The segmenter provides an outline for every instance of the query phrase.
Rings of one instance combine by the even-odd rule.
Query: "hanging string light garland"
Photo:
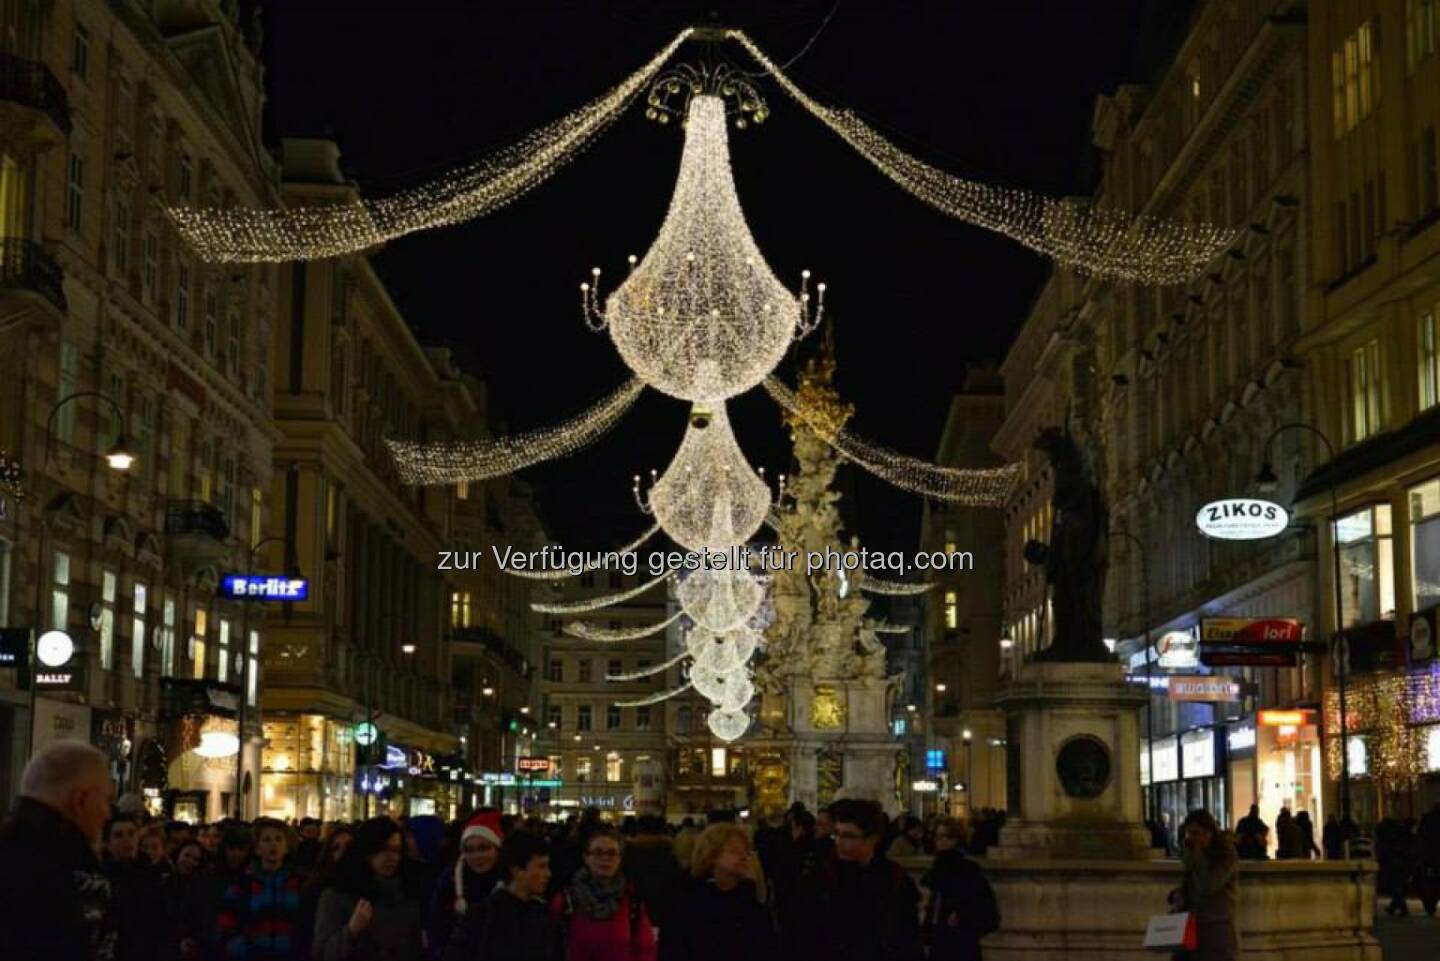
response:
[[[534,464],[570,455],[588,445],[611,429],[636,401],[644,386],[639,380],[632,379],[585,412],[558,426],[491,440],[426,442],[390,439],[385,442],[397,466],[402,483],[413,485],[430,485],[482,480],[508,475]]]
[[[1135,217],[1125,211],[1049,198],[1024,190],[991,186],[955,177],[904,152],[858,118],[852,111],[827,108],[803,92],[743,31],[730,31],[729,35],[756,59],[786,92],[903,189],[946,215],[1002,234],[1069,267],[1099,276],[1150,284],[1180,284],[1199,276],[1211,261],[1234,242],[1238,231],[1215,224],[1190,224],[1156,218]]]
[[[384,198],[351,204],[272,209],[168,207],[168,212],[179,233],[202,258],[211,262],[247,262],[307,260],[359,252],[409,233],[463,222],[491,213],[548,179],[553,173],[587,146],[627,108],[693,31],[687,28],[636,72],[602,96],[478,162],[460,168],[430,183]]]
[[[678,696],[691,688],[691,684],[687,682],[681,686],[637,700],[621,701],[614,702],[616,706],[621,708],[650,706]]]
[[[902,454],[864,440],[846,429],[828,422],[797,402],[795,393],[775,377],[771,376],[764,380],[765,389],[775,401],[794,418],[822,438],[843,457],[897,487],[925,497],[968,506],[999,507],[1004,505],[1020,476],[1021,465],[1013,464],[998,468],[968,469],[944,467]]]
[[[676,571],[670,570],[643,584],[625,591],[577,601],[561,602],[532,602],[530,606],[534,612],[549,614],[577,614],[593,612],[637,597],[674,577]]]
[[[634,628],[604,628],[595,626],[582,621],[567,622],[563,629],[566,634],[579,639],[603,643],[621,643],[645,638],[661,632],[684,616],[685,612],[681,611],[659,622]]]
[[[923,594],[933,589],[936,585],[930,582],[920,583],[908,583],[878,578],[862,572],[855,580],[856,586],[861,590],[871,593],[895,596],[909,596]]]
[[[657,665],[643,668],[632,672],[625,672],[606,675],[605,680],[609,682],[628,682],[642,679],[663,673],[671,668],[681,664],[690,657],[688,650]]]
[[[589,560],[577,567],[551,570],[519,570],[508,568],[502,568],[507,574],[526,579],[556,581],[567,579],[581,574],[595,571],[604,567],[627,554],[635,552],[660,530],[659,524],[655,524],[630,543],[609,551],[599,552]],[[548,550],[558,555],[562,553],[560,548],[552,545]]]

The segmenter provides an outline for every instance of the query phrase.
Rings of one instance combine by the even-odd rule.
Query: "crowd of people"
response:
[[[17,961],[495,961],[524,958],[562,961],[703,961],[742,958],[820,957],[912,961],[980,958],[980,939],[1000,926],[995,898],[977,863],[967,855],[972,839],[963,823],[946,819],[890,821],[872,800],[843,799],[815,813],[798,804],[774,822],[752,828],[724,810],[671,826],[659,817],[626,817],[620,826],[604,822],[594,810],[555,824],[486,809],[450,825],[432,816],[339,823],[225,820],[203,825],[153,819],[115,807],[104,755],[79,742],[59,742],[37,753],[23,773],[19,799],[0,829],[0,956]],[[978,820],[975,844],[993,843],[998,815]],[[928,866],[919,885],[896,858],[921,859]]]

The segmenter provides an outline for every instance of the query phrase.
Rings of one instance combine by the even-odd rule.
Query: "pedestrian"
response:
[[[930,961],[981,961],[980,939],[999,929],[999,914],[994,892],[977,863],[964,855],[967,841],[964,824],[946,817],[938,823],[935,836],[936,852],[934,861],[920,883],[930,892],[924,913],[924,930],[928,944]]]
[[[886,854],[892,858],[902,858],[920,857],[925,854],[923,839],[924,829],[923,822],[918,818],[912,815],[907,815],[901,822],[901,830],[892,843]]]
[[[301,878],[298,872],[286,864],[287,833],[280,822],[266,819],[257,821],[255,832],[257,859],[248,872],[231,884],[222,896],[220,909],[216,918],[216,938],[227,961],[293,961],[296,955],[295,940],[301,897]]]
[[[506,880],[480,903],[470,905],[465,917],[456,927],[441,956],[442,961],[559,961],[561,952],[556,930],[543,897],[550,882],[549,845],[544,839],[524,831],[515,831],[505,838],[500,849],[499,864]]]
[[[1420,842],[1420,893],[1423,907],[1427,914],[1433,917],[1437,912],[1437,904],[1440,904],[1440,801],[1437,801],[1427,813],[1421,818],[1417,832]]]
[[[401,882],[400,871],[404,848],[404,836],[398,825],[387,817],[375,817],[361,824],[340,862],[335,885],[323,893],[318,902],[311,956],[318,961],[416,961],[422,954],[421,908],[417,900],[410,897]]]
[[[164,917],[154,909],[161,897],[161,877],[150,863],[139,854],[139,823],[132,815],[122,814],[111,819],[105,830],[105,845],[102,857],[103,869],[110,881],[113,915],[118,938],[116,952],[117,961],[151,961],[163,951]]]
[[[655,926],[663,926],[670,893],[681,873],[664,820],[657,815],[643,815],[637,819],[635,835],[624,844],[622,859],[622,872],[635,887],[646,907]]]
[[[1300,833],[1300,850],[1299,857],[1306,860],[1311,859],[1312,855],[1318,858],[1322,856],[1315,842],[1315,834],[1314,825],[1308,811],[1303,810],[1295,815],[1294,822]]]
[[[297,918],[295,940],[297,958],[306,961],[311,958],[313,948],[315,920],[319,901],[324,892],[334,886],[338,877],[339,864],[354,837],[353,831],[347,824],[338,824],[333,827],[312,871],[301,892],[301,903]]]
[[[1182,854],[1183,876],[1182,886],[1171,893],[1172,909],[1192,913],[1196,922],[1197,948],[1190,955],[1192,961],[1237,961],[1239,954],[1237,920],[1238,854],[1228,838],[1208,811],[1196,810],[1190,813],[1182,824]]]
[[[603,824],[590,832],[583,854],[583,862],[570,881],[550,902],[551,918],[556,925],[565,948],[564,955],[567,961],[655,961],[655,933],[646,905],[634,885],[628,882],[621,871],[623,842],[621,834],[612,827]]]
[[[1276,859],[1298,859],[1302,857],[1303,837],[1301,830],[1296,823],[1287,805],[1282,807],[1275,824],[1275,834],[1277,846]]]
[[[138,841],[140,856],[156,876],[163,881],[173,871],[173,864],[167,852],[165,827],[159,822],[153,822],[140,830]]]
[[[471,818],[461,833],[460,853],[452,870],[441,873],[430,902],[426,929],[429,956],[438,958],[445,948],[458,921],[464,918],[471,904],[480,904],[500,882],[499,851],[502,839],[500,813],[493,809],[482,809]]]
[[[293,865],[306,875],[313,871],[323,849],[321,838],[322,823],[316,818],[307,816],[300,819],[298,827],[299,841],[294,850],[292,858]]]
[[[707,828],[696,840],[688,873],[679,883],[662,931],[658,953],[659,961],[735,961],[742,958],[769,961],[782,957],[775,924],[759,897],[753,879],[751,841],[743,828],[733,824],[716,824]]]
[[[1268,844],[1269,828],[1259,816],[1258,805],[1252,804],[1246,817],[1242,818],[1236,825],[1237,855],[1241,860],[1268,860]]]
[[[797,919],[796,944],[801,956],[834,959],[885,959],[889,961],[918,961],[923,955],[919,927],[919,890],[904,868],[879,852],[886,820],[878,804],[870,800],[846,799],[832,805],[835,857],[821,860],[802,883],[801,903]]]
[[[1344,856],[1344,848],[1341,828],[1336,814],[1332,813],[1327,817],[1322,834],[1322,842],[1325,853],[1325,858],[1329,860],[1341,860]]]
[[[1376,827],[1376,859],[1378,863],[1377,891],[1382,894],[1390,894],[1390,900],[1385,909],[1386,913],[1395,916],[1408,916],[1409,912],[1406,897],[1408,880],[1410,875],[1410,846],[1408,833],[1404,824],[1392,816],[1386,816]]]
[[[209,861],[213,861],[219,857],[222,834],[222,830],[218,822],[203,826],[197,833],[197,837]]]
[[[111,923],[111,888],[94,849],[109,815],[113,787],[105,755],[87,744],[66,740],[51,743],[34,754],[22,772],[16,803],[0,827],[0,943],[7,961],[107,961],[114,956],[116,936]]]
[[[205,900],[203,886],[198,882],[204,869],[205,853],[198,840],[181,842],[174,854],[174,870],[162,883],[162,897],[167,928],[165,935],[165,957],[174,961],[198,961],[203,955],[203,947],[210,939],[211,915],[206,912],[211,907]]]
[[[788,814],[789,834],[779,848],[772,886],[775,908],[786,956],[794,955],[792,936],[796,926],[796,904],[806,866],[810,861],[816,844],[815,835],[816,817],[801,806]]]

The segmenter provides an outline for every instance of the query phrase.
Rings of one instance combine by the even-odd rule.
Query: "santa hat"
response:
[[[463,885],[464,863],[463,851],[466,841],[473,837],[478,837],[497,847],[501,845],[501,820],[500,811],[493,809],[483,809],[478,812],[466,823],[460,839],[461,855],[457,858],[454,870],[455,901],[454,906],[456,913],[463,916],[468,908]]]

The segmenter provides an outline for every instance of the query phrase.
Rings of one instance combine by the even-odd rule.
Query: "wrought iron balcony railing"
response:
[[[172,500],[167,505],[165,525],[165,533],[170,536],[183,535],[202,535],[211,537],[217,540],[223,540],[229,536],[230,531],[223,513],[216,507],[203,501],[193,500]]]
[[[41,112],[67,137],[72,132],[72,121],[64,88],[44,63],[25,59],[9,53],[0,52],[0,101],[11,102]]]
[[[46,298],[59,310],[63,312],[67,309],[67,303],[63,290],[63,271],[57,262],[38,244],[27,239],[12,237],[0,237],[0,288],[28,290]]]

